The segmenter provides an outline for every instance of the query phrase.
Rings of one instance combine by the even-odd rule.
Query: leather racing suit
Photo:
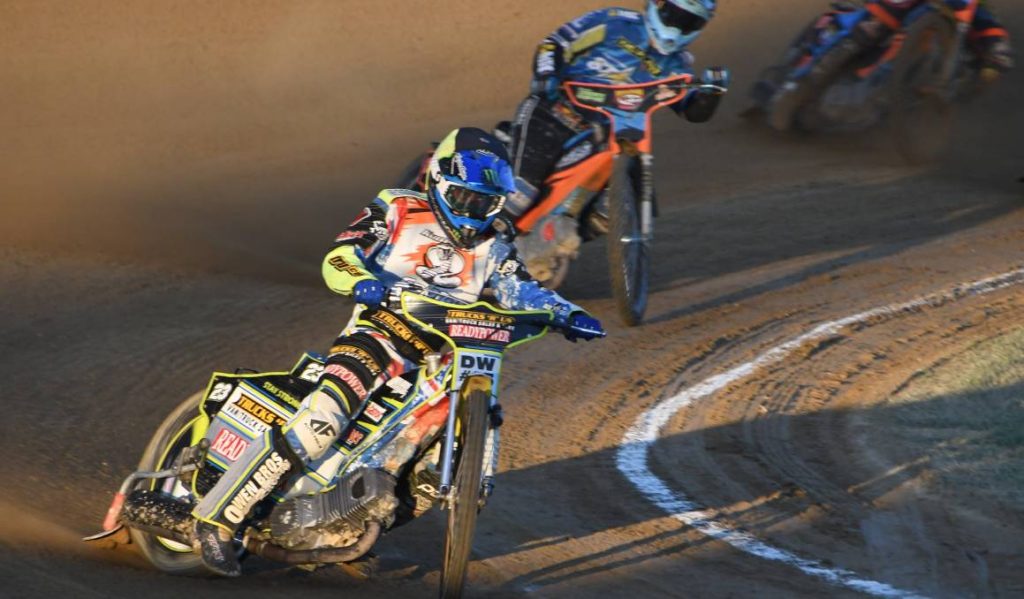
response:
[[[299,410],[278,430],[274,428],[254,440],[192,512],[197,519],[233,531],[257,502],[266,497],[287,473],[323,456],[343,432],[369,395],[390,378],[419,367],[426,352],[440,349],[441,341],[413,325],[398,312],[382,307],[358,304],[350,320],[328,352],[325,369],[315,390],[305,398]],[[323,276],[330,290],[350,296],[356,283],[374,277],[393,290],[397,287],[420,289],[462,304],[478,300],[485,288],[491,289],[498,303],[509,309],[548,309],[564,320],[582,309],[530,279],[511,242],[495,234],[480,237],[467,249],[452,245],[423,194],[405,190],[384,190],[340,236],[323,261]]]
[[[607,121],[602,115],[588,111],[577,111],[561,92],[560,83],[567,80],[607,84],[642,83],[692,72],[693,57],[686,49],[669,55],[659,53],[652,45],[640,12],[618,8],[609,8],[588,13],[562,26],[540,43],[535,54],[530,95],[520,104],[513,122],[511,154],[519,192],[509,197],[508,210],[515,216],[521,215],[538,199],[542,185],[561,158],[588,143],[595,147],[607,133]],[[711,118],[720,100],[720,96],[697,92],[670,107],[678,114],[693,122],[704,122]]]

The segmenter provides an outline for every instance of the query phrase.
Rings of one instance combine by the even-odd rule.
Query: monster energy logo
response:
[[[487,182],[493,185],[499,185],[499,176],[497,171],[493,169],[483,169],[483,176]]]

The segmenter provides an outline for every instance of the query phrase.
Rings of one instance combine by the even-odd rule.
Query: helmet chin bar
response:
[[[469,225],[465,225],[460,228],[460,245],[468,246],[470,242],[474,239],[478,232],[479,231],[475,228]]]

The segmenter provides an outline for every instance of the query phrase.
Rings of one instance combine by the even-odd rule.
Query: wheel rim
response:
[[[184,425],[168,445],[167,449],[156,465],[155,470],[161,470],[166,468],[188,444],[190,438],[185,434],[189,432],[199,417],[197,416]],[[176,498],[180,498],[190,495],[191,491],[176,478],[170,478],[164,480],[159,489],[161,492]],[[154,537],[161,547],[175,553],[190,553],[194,550],[188,545],[162,537]],[[156,480],[151,485],[151,490],[156,490]]]

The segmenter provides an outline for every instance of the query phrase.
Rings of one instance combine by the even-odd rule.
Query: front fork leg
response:
[[[451,390],[449,394],[449,408],[442,450],[441,477],[439,492],[440,499],[442,506],[447,507],[450,498],[452,485],[452,463],[454,452],[457,413],[459,406],[459,390]]]
[[[641,167],[640,221],[641,236],[644,244],[650,244],[653,240],[654,218],[656,214],[653,179],[653,154],[645,152],[640,155]]]

